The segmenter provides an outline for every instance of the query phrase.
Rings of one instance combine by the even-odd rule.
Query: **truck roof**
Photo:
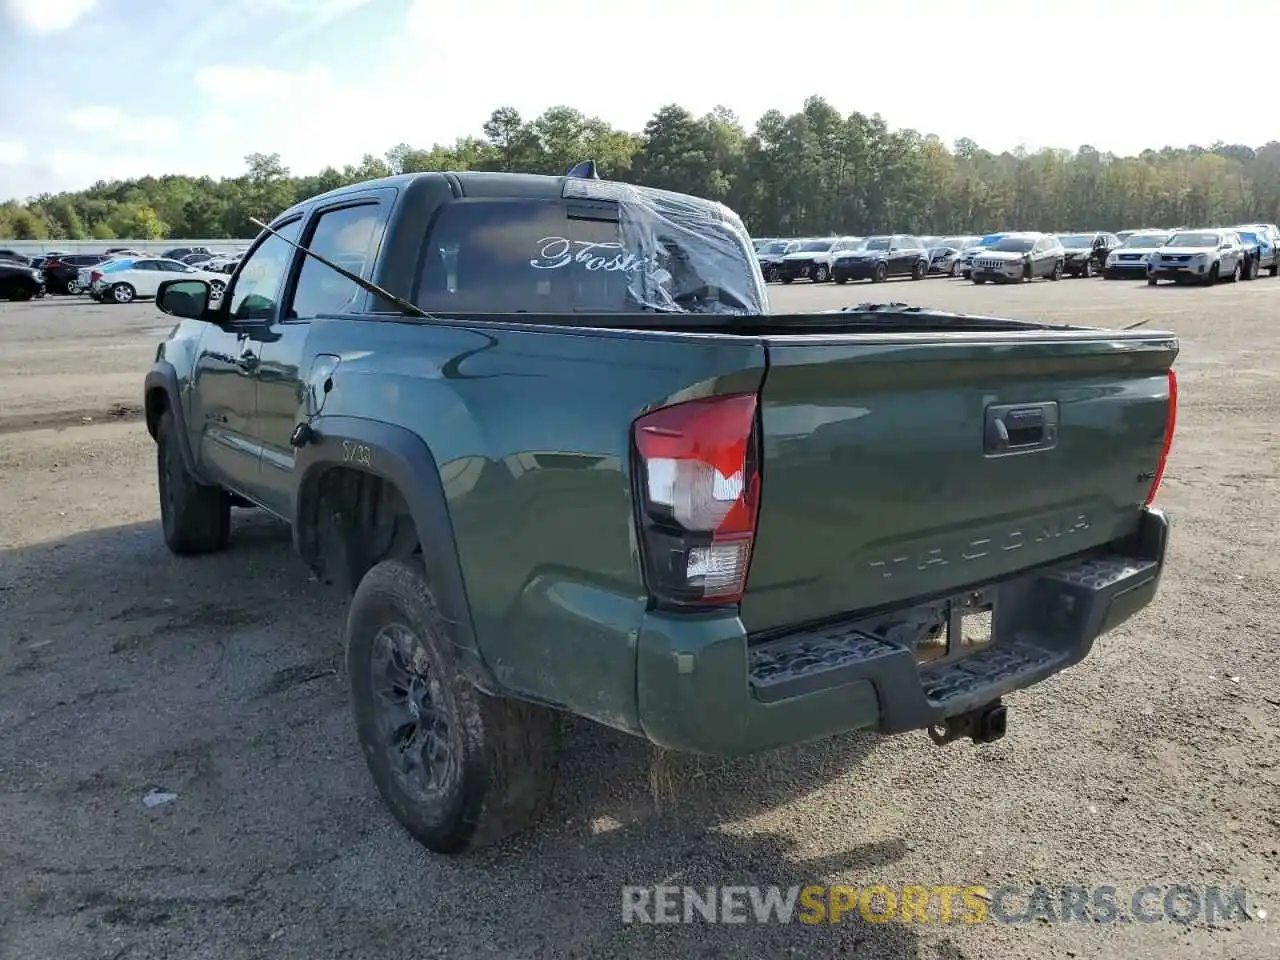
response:
[[[438,184],[441,179],[455,180],[464,195],[476,197],[495,197],[510,196],[536,198],[557,198],[561,196],[567,177],[537,174],[480,171],[425,171],[398,175],[346,185],[301,201],[276,216],[273,221],[283,219],[318,203],[339,199],[344,195],[360,193],[379,188],[397,188],[412,192],[417,185]]]

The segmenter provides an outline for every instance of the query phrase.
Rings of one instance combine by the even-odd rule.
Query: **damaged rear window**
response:
[[[576,198],[544,199],[510,198],[466,198],[444,203],[431,226],[415,302],[428,312],[527,313],[537,314],[665,312],[699,314],[758,314],[767,312],[756,254],[740,221],[726,207],[673,194],[617,185],[623,199]]]

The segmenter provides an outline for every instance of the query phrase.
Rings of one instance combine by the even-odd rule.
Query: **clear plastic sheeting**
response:
[[[432,221],[416,304],[428,312],[518,313],[540,315],[665,313],[683,315],[761,315],[768,312],[763,276],[742,221],[724,205],[677,194],[607,181],[566,178],[559,197],[519,195],[463,197],[443,203]]]
[[[763,277],[748,233],[739,217],[726,205],[681,194],[609,181],[568,178],[565,182],[563,197],[616,202],[619,215],[619,251],[628,261],[628,297],[644,308],[676,313],[758,315],[769,312]]]

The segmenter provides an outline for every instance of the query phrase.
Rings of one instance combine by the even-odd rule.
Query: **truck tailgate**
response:
[[[1169,371],[1177,352],[1177,341],[1167,335],[1094,331],[766,337],[769,364],[761,394],[763,482],[758,528],[740,617],[752,633],[960,590],[1106,543],[1134,530],[1160,460],[1170,405]]]

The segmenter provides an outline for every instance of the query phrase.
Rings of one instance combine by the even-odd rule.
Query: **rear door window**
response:
[[[318,217],[308,245],[310,249],[358,276],[367,279],[372,260],[378,248],[384,224],[380,206],[376,201],[324,211]],[[304,257],[294,293],[291,318],[311,319],[321,314],[338,312],[349,306],[363,291],[355,284],[313,257]]]

